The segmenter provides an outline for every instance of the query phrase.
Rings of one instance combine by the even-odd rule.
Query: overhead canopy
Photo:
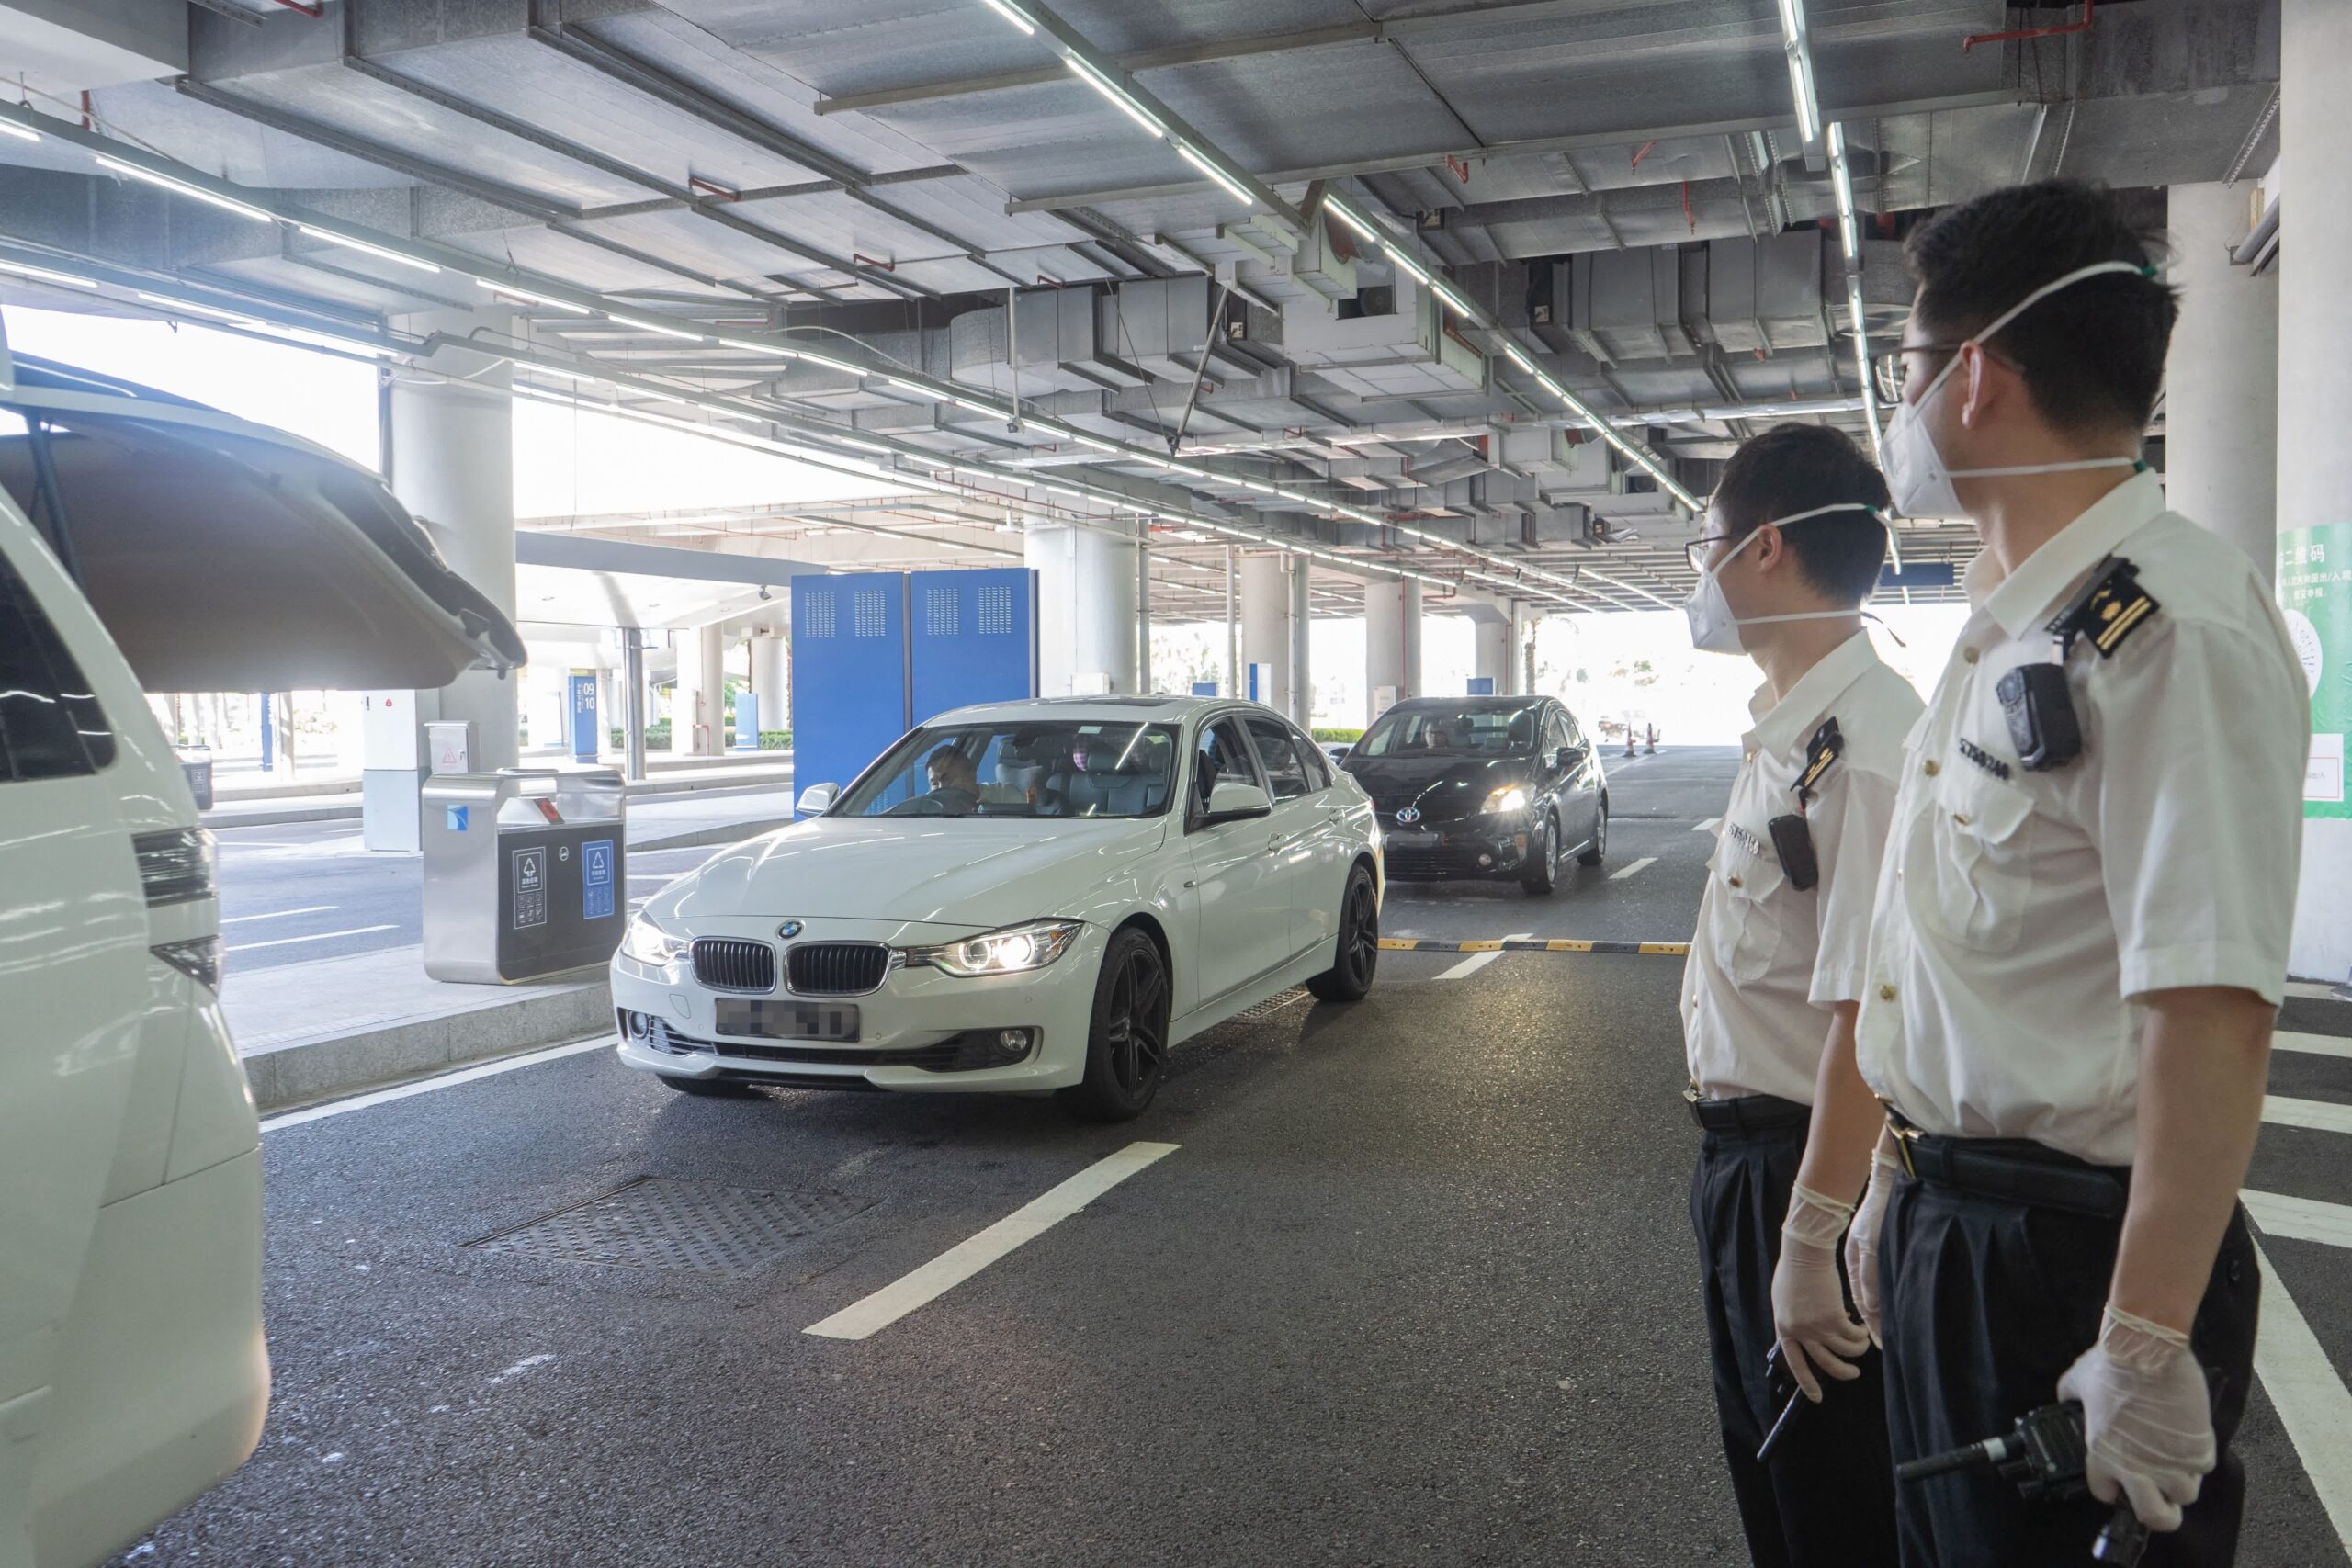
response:
[[[530,625],[653,629],[702,625],[754,610],[763,603],[785,603],[792,575],[827,570],[825,566],[776,558],[654,546],[575,536],[528,532],[517,535],[516,615]]]
[[[292,688],[442,687],[469,667],[513,668],[526,657],[520,637],[501,611],[443,562],[424,530],[373,473],[304,441],[141,386],[20,356],[13,389],[0,389],[0,407],[28,422],[27,432],[0,438],[0,484],[52,542],[144,686],[156,691],[283,690]],[[45,446],[56,505],[40,468]]]

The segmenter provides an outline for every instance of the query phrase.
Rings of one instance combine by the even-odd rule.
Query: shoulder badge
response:
[[[1836,719],[1832,716],[1817,729],[1808,745],[1808,763],[1792,787],[1802,803],[1810,803],[1820,780],[1842,754],[1843,739]]]
[[[2077,635],[2087,638],[2103,658],[2111,658],[2128,637],[2161,606],[2138,581],[2139,569],[2126,558],[2111,556],[2098,568],[2088,586],[2052,621],[2047,628],[2064,649]]]

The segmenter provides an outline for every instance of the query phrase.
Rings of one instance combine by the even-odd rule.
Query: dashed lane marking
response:
[[[1657,857],[1652,856],[1639,859],[1611,874],[1610,880],[1622,880],[1629,878],[1649,866],[1657,863]]]
[[[865,1339],[925,1304],[1082,1209],[1111,1189],[1179,1148],[1180,1145],[1138,1141],[1092,1165],[894,1282],[803,1330],[806,1334],[839,1339]]]
[[[1712,832],[1719,826],[1722,820],[1721,817],[1712,817],[1703,819],[1695,824],[1690,830],[1694,832]]]
[[[331,912],[339,906],[310,906],[299,908],[222,919],[220,922],[221,926],[322,912]]]
[[[2352,1395],[2257,1242],[2256,1250],[2263,1279],[2261,1323],[2255,1348],[2255,1367],[2342,1545],[2352,1554]]]
[[[2273,1048],[2308,1054],[2346,1058],[2352,1058],[2352,1038],[2288,1031],[2276,1031],[2273,1035]]]
[[[232,953],[336,938],[376,933],[397,929],[392,924],[384,923],[338,931],[228,946],[225,951]]]
[[[1448,980],[1463,978],[1476,972],[1495,961],[1501,954],[1499,950],[1475,953],[1437,976],[1436,979]],[[1531,937],[1532,933],[1514,933],[1506,941],[1523,941]]]
[[[1670,942],[1570,939],[1531,939],[1512,938],[1464,942],[1406,938],[1383,938],[1378,944],[1383,951],[1487,953],[1521,952],[1683,956],[1689,952],[1689,942]]]
[[[2242,1189],[2240,1196],[2250,1216],[2265,1234],[2352,1249],[2352,1206],[2289,1195]]]
[[[2352,1104],[2276,1096],[2265,1096],[2261,1120],[2276,1124],[2337,1133],[2352,1133]]]

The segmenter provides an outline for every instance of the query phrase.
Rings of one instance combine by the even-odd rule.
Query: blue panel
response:
[[[910,573],[912,723],[918,724],[950,709],[977,704],[1023,699],[1036,696],[1035,573],[1018,569]]]
[[[1891,592],[1904,588],[1919,589],[1943,589],[1954,586],[1956,568],[1950,562],[1907,563],[1899,574],[1892,566],[1883,567],[1878,584],[1880,591]]]
[[[1219,682],[1214,681],[1192,682],[1191,694],[1197,697],[1216,697],[1219,691]]]
[[[583,919],[593,919],[611,917],[615,911],[615,841],[608,840],[583,842],[582,847],[582,904]]]
[[[791,703],[797,790],[825,781],[846,787],[856,774],[909,728],[907,671],[906,578],[902,573],[797,575],[791,580]]]
[[[759,748],[756,694],[750,691],[741,690],[734,700],[735,739],[733,749],[739,751],[756,751]]]
[[[1493,677],[1472,676],[1468,678],[1466,695],[1475,696],[1490,696],[1495,694],[1495,681]]]
[[[597,697],[597,680],[595,674],[573,672],[568,676],[572,755],[576,761],[593,762],[599,758],[604,740],[600,728]]]

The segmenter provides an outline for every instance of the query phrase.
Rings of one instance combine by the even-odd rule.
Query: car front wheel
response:
[[[1589,847],[1578,854],[1578,863],[1589,867],[1600,865],[1604,858],[1608,823],[1608,808],[1605,800],[1597,807],[1592,838]]]
[[[1104,953],[1091,1014],[1084,1078],[1078,1086],[1061,1092],[1071,1110],[1091,1119],[1110,1122],[1131,1120],[1149,1106],[1164,1076],[1171,996],[1169,971],[1157,946],[1144,931],[1131,927],[1115,932]]]
[[[1555,821],[1547,811],[1542,820],[1539,833],[1530,852],[1530,866],[1521,878],[1522,888],[1527,894],[1539,897],[1552,895],[1556,886],[1559,843]]]
[[[1324,1001],[1355,1001],[1368,993],[1375,976],[1379,953],[1378,902],[1371,871],[1360,864],[1351,868],[1342,897],[1333,967],[1306,981],[1308,992]]]

